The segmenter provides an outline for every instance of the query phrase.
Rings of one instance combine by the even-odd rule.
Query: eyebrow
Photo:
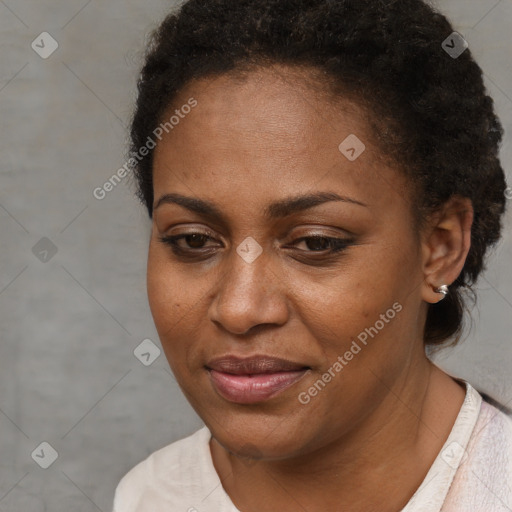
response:
[[[308,209],[327,202],[338,201],[350,203],[365,207],[369,206],[357,200],[331,192],[318,192],[314,193],[294,196],[273,202],[266,206],[264,210],[264,216],[269,219],[276,219],[285,217]],[[209,217],[214,218],[226,223],[226,219],[224,215],[214,203],[202,199],[184,196],[176,193],[170,193],[160,197],[154,206],[154,211],[164,204],[177,204],[198,214]]]

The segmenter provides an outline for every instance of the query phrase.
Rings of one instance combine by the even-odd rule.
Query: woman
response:
[[[184,394],[206,425],[201,430],[152,454],[124,477],[116,491],[114,512],[200,511],[260,512],[275,511],[499,511],[512,509],[512,419],[484,400],[470,384],[447,375],[430,361],[425,352],[459,340],[462,328],[463,294],[482,272],[486,250],[499,239],[507,186],[497,153],[503,130],[483,85],[482,73],[463,40],[443,16],[419,0],[190,0],[161,24],[145,61],[131,133],[134,166],[142,199],[153,222],[148,263],[148,292],[151,310],[166,356]]]

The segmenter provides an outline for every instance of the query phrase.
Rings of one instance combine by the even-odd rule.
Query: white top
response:
[[[466,386],[466,397],[448,439],[431,467],[422,484],[401,512],[512,512],[512,419],[488,403],[483,401],[481,396],[468,382]],[[119,483],[115,495],[113,512],[239,512],[223,488],[213,464],[209,444],[211,434],[206,425],[187,438],[177,441],[155,452],[128,472]]]

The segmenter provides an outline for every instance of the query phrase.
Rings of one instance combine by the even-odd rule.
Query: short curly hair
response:
[[[153,33],[138,82],[138,96],[131,126],[131,152],[136,152],[143,147],[182,88],[191,80],[278,64],[320,70],[326,78],[326,86],[340,95],[351,95],[366,107],[371,126],[380,148],[409,178],[414,190],[413,205],[419,219],[425,219],[454,195],[471,199],[474,210],[470,249],[464,267],[443,301],[429,305],[423,340],[430,347],[456,343],[461,336],[466,298],[474,298],[471,287],[483,269],[486,251],[499,240],[506,201],[506,179],[498,157],[504,129],[494,111],[493,101],[486,91],[481,70],[468,48],[456,59],[443,50],[442,43],[455,32],[446,17],[421,0],[188,0],[168,16]],[[152,177],[153,151],[133,165],[140,199],[152,217],[153,199]]]

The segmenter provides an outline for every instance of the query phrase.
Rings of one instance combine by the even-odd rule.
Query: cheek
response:
[[[198,275],[191,270],[185,270],[183,265],[173,262],[169,254],[169,249],[160,246],[159,242],[152,240],[149,248],[147,268],[147,288],[148,300],[154,323],[168,361],[174,372],[179,375],[189,371],[197,366],[199,348],[195,340],[199,340],[206,327],[208,302],[211,298],[210,291],[215,276],[208,272]]]
[[[150,308],[157,328],[159,332],[163,328],[170,327],[174,320],[174,311],[179,308],[178,296],[175,292],[177,283],[172,272],[170,272],[158,249],[156,250],[152,241],[149,250],[147,268],[147,291]]]
[[[181,332],[186,325],[190,325],[190,319],[187,319],[187,314],[191,314],[194,303],[198,300],[197,293],[183,281],[183,276],[171,262],[165,250],[159,247],[152,241],[149,249],[147,269],[147,287],[148,301],[155,325],[165,349],[168,340]]]
[[[187,287],[183,287],[179,274],[174,267],[170,264],[168,259],[160,248],[155,248],[151,241],[148,257],[147,272],[147,286],[148,300],[154,323],[166,357],[170,367],[175,375],[180,375],[184,368],[183,363],[187,360],[186,349],[183,343],[178,343],[179,339],[188,339],[187,333],[183,329],[191,323],[187,319],[186,314],[188,307]]]
[[[302,321],[307,324],[314,338],[318,340],[328,366],[335,362],[337,357],[344,354],[351,349],[353,340],[358,340],[361,350],[353,357],[349,354],[351,361],[347,368],[349,373],[358,372],[361,363],[375,368],[388,366],[391,347],[396,358],[407,357],[411,341],[415,337],[416,321],[414,317],[418,305],[409,283],[416,281],[414,276],[417,271],[416,249],[410,240],[397,240],[396,243],[370,244],[356,248],[339,268],[324,279],[312,281],[297,294],[296,308],[301,311]]]

